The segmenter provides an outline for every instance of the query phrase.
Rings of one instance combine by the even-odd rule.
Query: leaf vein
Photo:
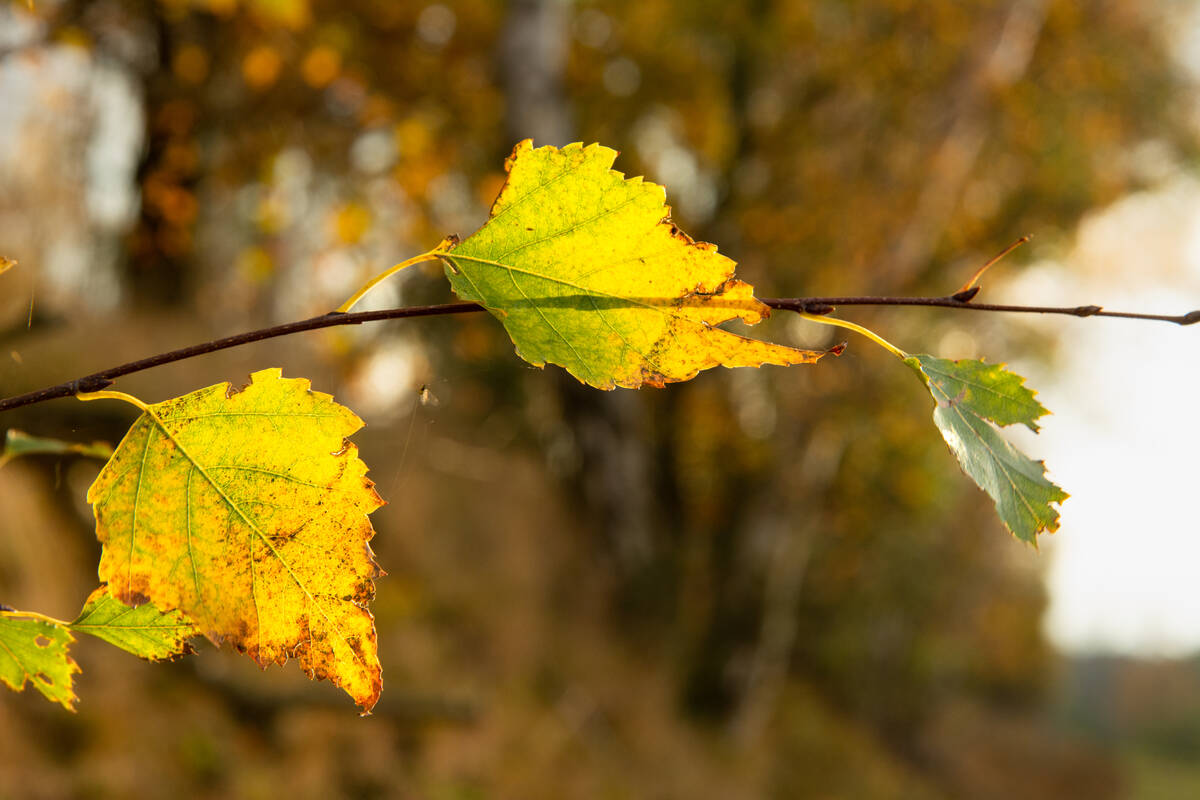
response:
[[[539,239],[527,242],[512,248],[495,257],[499,260],[539,244],[568,235],[587,225],[619,211],[640,199],[639,195],[634,194],[621,202],[573,225],[546,235]]]
[[[561,179],[571,174],[578,169],[579,164],[572,164],[567,167],[561,172],[547,179],[524,194],[512,201],[499,212],[489,217],[489,222],[498,219],[506,214],[510,210],[523,204],[525,200]]]
[[[960,377],[956,375],[932,368],[922,361],[921,367],[927,374],[940,376],[990,393],[1000,398],[1040,412],[1036,416],[1042,416],[1046,410],[1035,399],[1020,397],[1004,393],[992,387]]]
[[[570,349],[582,365],[590,370],[593,368],[582,356],[574,345],[554,324],[546,315],[542,308],[532,300],[516,280],[515,274],[510,270],[509,275],[511,281],[524,298],[531,303],[541,318],[550,328]]]
[[[163,433],[175,443],[179,450],[236,515],[244,521],[251,531],[268,548],[312,605],[316,607],[332,630],[352,654],[353,658],[365,669],[366,665],[362,658],[350,645],[340,626],[316,600],[304,582],[291,566],[271,543],[268,537],[224,491],[221,485],[214,480],[199,462],[157,416],[148,410],[147,413]],[[250,560],[252,597],[255,607],[260,651],[262,634],[261,619],[257,598],[257,582],[253,554],[253,546],[250,546]]]
[[[1035,528],[1043,527],[1039,516],[1025,495],[1018,487],[1004,463],[971,423],[964,413],[959,404],[949,402],[951,398],[939,388],[940,392],[949,405],[973,434],[980,444],[988,453],[992,460],[1000,470],[1011,487],[1014,493],[1021,501],[1035,522]],[[983,424],[989,424],[977,415],[973,415]]]

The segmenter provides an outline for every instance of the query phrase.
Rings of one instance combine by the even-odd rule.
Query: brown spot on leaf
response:
[[[122,596],[118,597],[125,605],[135,608],[151,602],[151,599],[145,594],[140,591],[130,588]]]
[[[942,400],[937,400],[937,406],[943,408],[949,408],[961,403],[965,398],[966,390],[965,388],[952,398],[948,397]]]

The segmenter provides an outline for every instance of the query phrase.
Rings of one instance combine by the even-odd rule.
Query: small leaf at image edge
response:
[[[998,365],[976,360],[953,361],[918,353],[905,359],[905,363],[917,373],[935,400],[934,421],[962,468],[993,500],[1001,520],[1018,539],[1036,546],[1037,535],[1043,531],[1054,532],[1059,526],[1059,512],[1052,506],[1060,504],[1070,496],[1045,477],[1044,463],[1029,458],[1001,437],[995,425],[1024,424],[1036,432],[1036,419],[1049,412],[1034,399],[1034,393],[1024,386],[1024,379]]]
[[[15,691],[22,691],[28,681],[48,699],[72,711],[77,700],[73,687],[73,676],[81,671],[67,651],[74,640],[69,630],[52,622],[17,612],[0,611],[0,681]]]

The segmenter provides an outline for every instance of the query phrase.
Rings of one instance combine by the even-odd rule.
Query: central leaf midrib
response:
[[[675,303],[682,303],[690,294],[675,298],[664,298],[663,307],[597,289],[588,288],[564,279],[496,261],[473,256],[448,253],[443,257],[460,259],[492,267],[507,272],[514,284],[527,300],[532,300],[517,283],[512,273],[516,273],[562,285],[577,291],[589,299],[595,309],[600,310],[595,304],[595,296],[602,296],[626,302],[632,305],[654,310],[666,318],[665,333],[669,334],[678,341],[678,336],[671,323],[677,319],[708,330],[721,330],[702,322],[694,322],[680,314],[671,314],[664,306],[678,307]],[[536,305],[540,314],[561,341],[575,353],[581,365],[586,368],[586,364],[570,340],[554,327]],[[625,337],[617,331],[625,345],[641,356],[644,361],[662,373],[662,368],[637,349],[632,347]],[[487,304],[487,297],[467,271],[461,272],[475,289],[481,299]],[[602,318],[609,327],[616,331],[615,327],[601,314]]]
[[[114,625],[110,622],[106,623],[77,623],[70,623],[70,628],[87,632],[94,630],[111,629],[117,631],[156,631],[194,627],[190,624],[174,623],[160,625]]]
[[[678,319],[688,322],[692,321],[682,315],[670,313],[669,308],[674,308],[690,297],[701,296],[689,291],[677,297],[663,297],[663,304],[649,303],[637,298],[620,295],[600,289],[582,286],[567,279],[541,273],[525,268],[475,256],[463,255],[452,252],[443,255],[444,258],[460,259],[520,274],[558,284],[579,291],[585,296],[593,295],[606,297],[626,302],[632,305],[652,309],[671,319]],[[755,297],[742,306],[730,303],[729,308],[757,311],[750,303],[761,304]],[[693,322],[697,327],[709,327],[700,322]]]
[[[160,625],[115,625],[117,621],[137,610],[126,606],[114,616],[104,622],[98,623],[90,623],[85,621],[96,615],[94,611],[88,616],[69,624],[69,628],[81,630],[111,628],[118,630],[160,630],[170,628],[189,628],[194,626],[184,623],[171,623]]]

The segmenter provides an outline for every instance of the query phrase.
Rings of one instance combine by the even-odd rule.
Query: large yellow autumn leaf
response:
[[[353,445],[345,439],[363,425],[354,414],[327,395],[311,391],[307,379],[283,379],[278,368],[255,373],[249,386],[235,392],[227,382],[149,406],[136,401],[143,411],[89,490],[103,547],[99,572],[114,598],[134,607],[149,600],[164,611],[182,610],[199,631],[218,644],[227,641],[264,666],[294,657],[311,677],[331,679],[368,712],[378,699],[382,682],[373,619],[366,605],[374,596],[373,579],[381,574],[368,544],[374,533],[367,516],[382,504]]]
[[[605,389],[689,380],[701,370],[720,365],[732,367],[810,363],[824,354],[755,340],[716,327],[734,319],[753,325],[767,317],[770,309],[753,297],[753,287],[733,277],[735,264],[710,244],[695,242],[671,223],[663,187],[611,170],[617,151],[598,145],[535,148],[528,139],[517,145],[507,162],[508,178],[484,226],[460,244],[449,242],[437,251],[446,264],[446,274],[458,296],[482,304],[502,321],[522,357],[534,364],[558,363],[583,382]]]

